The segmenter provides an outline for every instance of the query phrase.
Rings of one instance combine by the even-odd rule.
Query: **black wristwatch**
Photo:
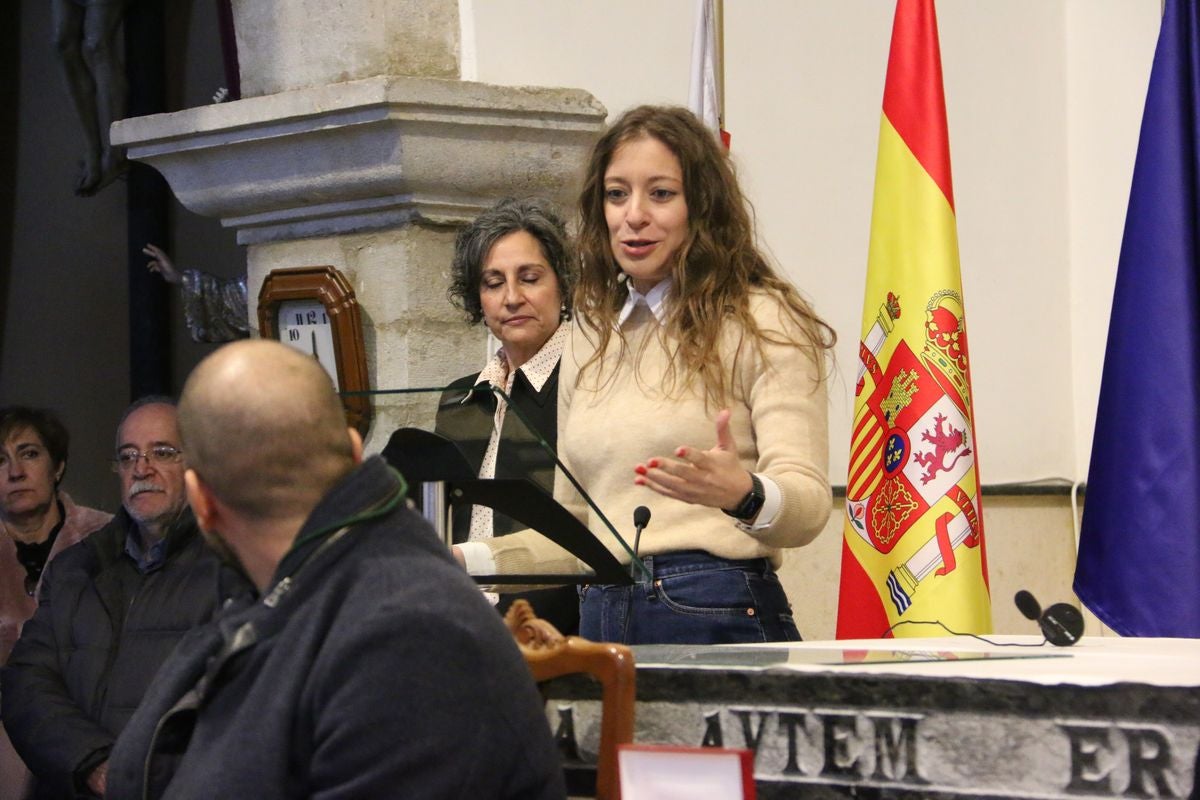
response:
[[[750,522],[757,516],[765,501],[765,494],[763,485],[759,477],[751,472],[752,488],[733,509],[722,509],[724,513],[743,522]]]

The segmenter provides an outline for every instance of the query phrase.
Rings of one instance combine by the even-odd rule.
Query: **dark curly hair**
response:
[[[451,270],[451,282],[447,294],[451,303],[466,312],[467,320],[473,324],[481,323],[483,314],[480,298],[480,282],[484,262],[495,243],[512,232],[525,231],[538,241],[544,257],[555,273],[566,310],[569,316],[574,277],[572,251],[564,222],[549,202],[534,198],[505,198],[481,214],[457,234]]]
[[[0,441],[5,441],[14,433],[25,428],[33,430],[40,438],[55,469],[67,462],[69,447],[69,435],[65,427],[57,415],[48,409],[35,408],[15,405],[0,408]]]

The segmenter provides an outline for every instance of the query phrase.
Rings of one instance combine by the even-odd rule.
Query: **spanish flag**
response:
[[[883,102],[847,490],[837,638],[940,635],[947,632],[989,633],[991,624],[964,304],[961,284],[947,126],[934,0],[897,0]],[[940,623],[943,627],[904,624],[913,622]]]

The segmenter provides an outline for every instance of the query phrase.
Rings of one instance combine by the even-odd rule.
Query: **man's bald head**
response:
[[[262,519],[307,514],[336,482],[355,467],[354,449],[342,407],[326,373],[315,360],[281,344],[266,340],[248,340],[226,345],[200,363],[187,380],[179,404],[179,423],[188,464],[226,506],[248,517]]]

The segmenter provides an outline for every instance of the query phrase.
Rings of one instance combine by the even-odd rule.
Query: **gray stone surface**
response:
[[[127,146],[130,158],[150,164],[164,174],[181,203],[199,215],[219,217],[224,225],[236,228],[241,244],[333,235],[399,226],[413,222],[459,225],[503,195],[541,195],[570,207],[585,157],[602,126],[607,111],[589,94],[580,90],[498,86],[437,79],[380,76],[117,122],[112,129],[113,142]]]
[[[272,269],[316,265],[332,265],[346,276],[356,294],[362,316],[368,372],[372,389],[381,390],[445,385],[453,379],[479,369],[483,361],[485,336],[482,326],[468,326],[446,298],[455,229],[441,226],[410,225],[359,233],[256,244],[248,248],[249,295],[254,305],[264,278]],[[372,398],[373,420],[366,447],[373,453],[384,446],[392,431],[402,426],[432,427],[437,396],[380,395]]]
[[[759,797],[995,798],[1188,797],[1200,740],[1200,695],[1192,688],[1119,684],[1104,686],[1042,685],[1025,682],[831,673],[768,673],[659,668],[638,671],[636,742],[752,749]],[[598,686],[584,677],[569,677],[546,684],[547,718],[563,740],[567,729],[573,730],[583,764],[593,764],[599,735]]]
[[[255,97],[379,75],[403,75],[449,78],[459,78],[460,29],[458,0],[233,0],[233,13],[243,97]]]
[[[444,385],[484,364],[484,330],[467,326],[445,298],[455,230],[503,195],[538,195],[571,209],[586,155],[603,125],[606,111],[590,94],[579,90],[488,86],[457,81],[387,75],[284,91],[234,102],[120,121],[112,129],[113,142],[129,146],[129,156],[159,169],[183,206],[237,229],[239,242],[248,245],[248,288],[251,326],[257,328],[257,297],[265,275],[277,268],[330,265],[344,272],[360,304],[370,387],[379,390]],[[398,426],[433,424],[433,397],[376,396],[368,451],[379,450]],[[370,20],[378,4],[373,0],[355,8],[359,23]],[[316,58],[328,42],[318,42]]]

